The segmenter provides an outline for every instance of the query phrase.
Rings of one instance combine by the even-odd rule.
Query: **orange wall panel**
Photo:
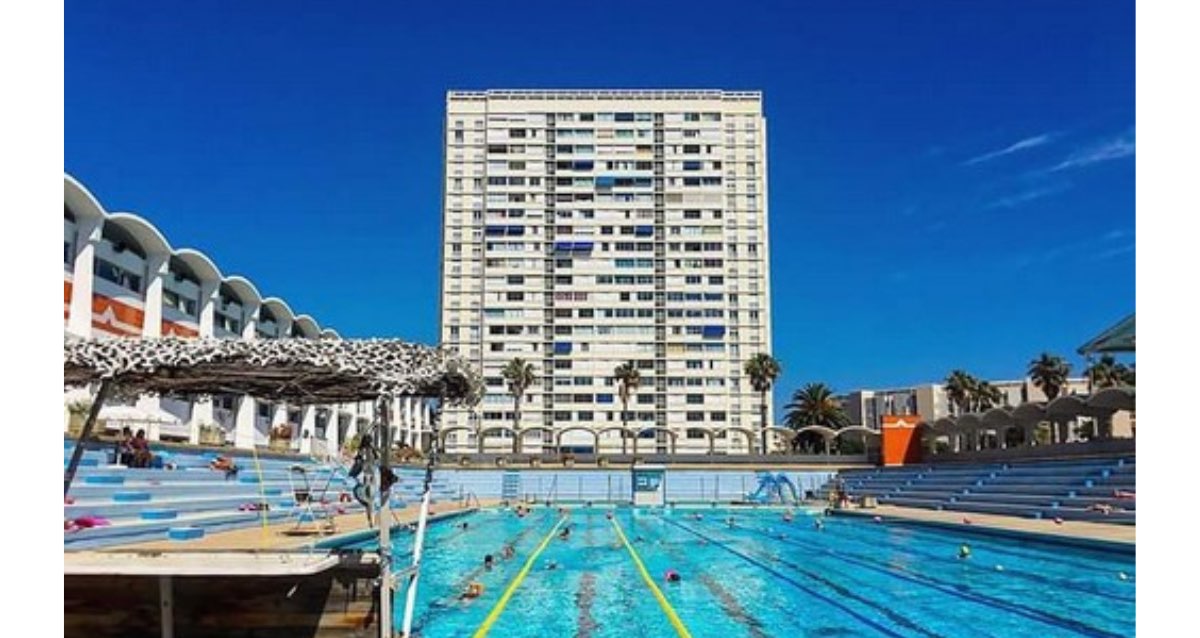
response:
[[[921,436],[922,418],[918,415],[884,415],[881,429],[882,443],[882,460],[884,466],[891,466],[920,463],[922,459]]]

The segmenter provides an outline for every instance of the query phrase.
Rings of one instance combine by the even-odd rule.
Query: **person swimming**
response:
[[[515,551],[512,545],[506,545],[502,551],[502,558],[506,560],[511,559],[515,556]]]
[[[668,582],[681,582],[681,576],[676,570],[672,569],[668,569],[665,573],[665,580]]]
[[[964,544],[960,545],[958,552],[958,559],[966,559],[970,557],[971,553],[970,545]]]
[[[817,518],[814,523],[814,528],[818,531],[823,531],[824,527],[824,522],[822,518]]]
[[[482,584],[478,582],[472,581],[468,586],[460,598],[465,599],[474,599],[482,595],[484,588]]]
[[[484,558],[483,565],[485,569],[489,571],[493,568],[494,564],[494,558],[492,554],[487,554]]]
[[[468,529],[468,522],[465,521],[461,523],[460,528],[464,530]]]
[[[785,512],[782,517],[784,522],[788,522],[789,523],[793,521],[793,516],[791,512]]]
[[[558,566],[557,562],[553,559],[549,559],[546,564],[546,570],[556,570]]]
[[[561,531],[560,530],[559,536],[560,540],[569,540],[570,536],[570,527],[565,525]]]

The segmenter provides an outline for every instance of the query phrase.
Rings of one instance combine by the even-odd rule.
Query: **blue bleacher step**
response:
[[[184,526],[182,527],[172,527],[168,529],[167,534],[169,540],[174,540],[179,541],[203,538],[205,533],[203,528],[190,526]]]
[[[281,496],[283,491],[282,488],[276,487],[270,488],[264,488],[262,492],[266,496]]]
[[[151,496],[150,492],[144,491],[118,491],[113,493],[112,500],[116,502],[136,502],[149,501],[151,500]]]
[[[125,478],[123,475],[95,475],[83,477],[83,482],[87,484],[100,484],[119,485],[124,484]]]
[[[140,518],[144,520],[168,520],[177,518],[178,514],[178,510],[161,508],[159,509],[153,509],[143,510],[140,514]]]

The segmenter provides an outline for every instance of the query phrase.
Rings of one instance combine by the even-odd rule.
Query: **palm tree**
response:
[[[767,445],[767,402],[766,397],[774,382],[781,373],[781,364],[770,355],[765,353],[759,353],[750,358],[745,364],[744,371],[750,378],[752,387],[760,393],[761,428],[761,450],[764,455],[768,454]]]
[[[960,414],[970,411],[973,395],[978,384],[978,380],[968,373],[960,369],[956,369],[949,374],[944,382],[947,396],[951,403],[958,408]]]
[[[518,357],[511,360],[501,371],[501,375],[506,381],[510,395],[514,397],[514,409],[513,426],[514,432],[513,453],[518,453],[520,446],[520,425],[521,403],[527,389],[535,383],[536,379],[533,365]]]
[[[1093,388],[1104,388],[1115,387],[1126,384],[1126,380],[1133,372],[1122,364],[1117,363],[1114,357],[1106,354],[1086,369],[1085,374]]]
[[[615,367],[612,376],[618,384],[618,392],[622,405],[621,419],[623,428],[628,428],[628,403],[630,399],[636,392],[640,384],[640,374],[633,360]],[[622,454],[626,454],[626,438],[627,432],[622,430]]]
[[[839,429],[849,424],[849,418],[840,402],[836,399],[831,388],[823,383],[809,383],[792,395],[791,401],[786,407],[785,423],[789,428],[796,430],[809,425],[819,425],[835,429]]]
[[[983,412],[1000,404],[1003,400],[1003,394],[998,388],[985,381],[980,381],[975,386],[972,392],[972,401],[976,411]]]
[[[1059,396],[1066,385],[1070,370],[1070,365],[1061,357],[1044,352],[1038,358],[1031,361],[1028,370],[1028,374],[1035,386],[1040,388],[1046,396],[1048,401],[1052,401]]]

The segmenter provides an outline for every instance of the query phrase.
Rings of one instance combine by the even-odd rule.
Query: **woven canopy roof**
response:
[[[67,339],[64,348],[64,385],[76,387],[107,379],[112,380],[119,392],[186,397],[198,397],[224,393],[245,394],[271,401],[282,401],[296,405],[343,403],[386,397],[412,396],[433,398],[443,396],[451,405],[472,405],[479,400],[482,385],[478,376],[466,361],[450,351],[396,340],[271,339],[245,340],[163,338],[125,338],[98,340]]]

